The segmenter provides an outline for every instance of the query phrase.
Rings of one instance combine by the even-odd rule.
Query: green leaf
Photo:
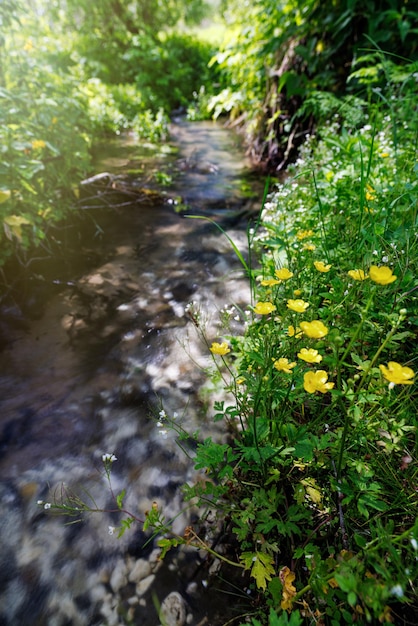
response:
[[[160,557],[162,560],[166,555],[167,553],[171,548],[176,547],[181,543],[183,543],[181,541],[175,538],[163,538],[159,540],[158,540],[157,544],[162,550]]]
[[[123,505],[123,501],[126,493],[126,489],[124,489],[118,496],[117,494],[116,500],[118,508],[121,509]]]
[[[245,569],[251,569],[251,574],[256,580],[257,587],[266,590],[267,582],[272,580],[272,576],[275,572],[273,565],[274,560],[272,555],[260,552],[245,552],[241,554],[240,558],[244,563]]]

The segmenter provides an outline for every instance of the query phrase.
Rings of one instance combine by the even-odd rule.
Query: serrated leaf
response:
[[[274,560],[272,556],[266,553],[258,552],[246,552],[241,555],[240,559],[244,562],[245,569],[251,569],[251,574],[256,580],[257,587],[265,590],[267,585],[267,581],[271,581],[272,577],[275,572],[273,565]]]

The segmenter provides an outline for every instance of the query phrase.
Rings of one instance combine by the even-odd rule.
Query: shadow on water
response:
[[[113,512],[89,517],[70,527],[63,518],[51,516],[36,502],[50,500],[63,483],[92,495],[100,507],[113,508],[101,467],[101,455],[109,451],[118,457],[113,476],[115,492],[127,487],[126,506],[141,517],[156,499],[168,518],[176,516],[175,529],[181,533],[197,511],[182,511],[181,485],[195,476],[191,460],[180,450],[173,433],[155,424],[162,405],[169,415],[177,414],[185,428],[220,440],[222,433],[207,415],[207,398],[203,392],[209,360],[206,346],[200,341],[185,310],[191,300],[207,319],[206,331],[211,341],[223,335],[218,323],[218,310],[232,303],[244,308],[249,300],[248,286],[228,242],[211,223],[186,219],[175,211],[174,197],[188,211],[221,220],[244,255],[246,248],[246,223],[233,213],[261,201],[262,190],[257,188],[249,200],[247,177],[249,169],[235,135],[210,122],[191,124],[182,121],[173,126],[172,139],[163,149],[136,144],[132,137],[115,139],[96,149],[95,173],[107,172],[125,184],[158,190],[158,179],[171,182],[149,202],[133,201],[122,207],[100,207],[88,222],[92,227],[79,240],[74,259],[74,239],[66,259],[65,274],[52,263],[35,277],[41,288],[32,290],[40,301],[36,315],[26,316],[12,327],[10,340],[0,354],[0,498],[3,513],[0,522],[0,624],[15,626],[38,625],[135,624],[154,626],[158,624],[153,595],[160,604],[171,591],[179,591],[190,624],[220,624],[228,611],[228,596],[216,595],[216,581],[196,551],[175,552],[165,564],[158,561],[152,540],[145,549],[141,530],[129,532],[120,541],[107,533],[108,526],[116,526],[120,520]]]

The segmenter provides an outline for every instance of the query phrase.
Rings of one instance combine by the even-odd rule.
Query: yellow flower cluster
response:
[[[395,281],[397,277],[389,267],[385,266],[378,266],[372,265],[369,270],[369,276],[361,269],[354,269],[348,271],[348,275],[354,280],[359,281],[363,281],[369,277],[374,283],[382,285],[386,285],[390,284]]]

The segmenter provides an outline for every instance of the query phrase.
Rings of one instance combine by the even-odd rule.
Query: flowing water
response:
[[[187,218],[175,208],[214,218],[222,224],[245,255],[246,223],[235,219],[236,210],[256,207],[262,196],[248,200],[248,166],[236,136],[212,122],[193,124],[180,121],[173,126],[171,141],[161,149],[136,142],[132,137],[120,138],[97,147],[94,173],[109,172],[115,181],[128,179],[130,187],[146,185],[164,190],[151,201],[123,201],[96,211],[83,208],[93,227],[80,241],[78,254],[66,256],[64,239],[61,247],[66,269],[65,280],[54,274],[54,263],[39,277],[31,316],[10,327],[8,340],[0,355],[0,626],[73,626],[129,624],[159,626],[157,607],[169,594],[177,608],[167,609],[166,624],[216,624],[227,611],[228,596],[216,596],[217,580],[208,573],[203,555],[193,550],[178,551],[162,564],[152,541],[147,543],[139,525],[119,539],[107,531],[120,523],[120,516],[113,512],[88,515],[74,525],[36,503],[58,499],[63,489],[70,489],[108,511],[115,507],[103,473],[102,453],[116,454],[111,478],[115,494],[126,488],[125,506],[141,519],[155,500],[180,533],[197,512],[189,510],[182,513],[181,485],[196,478],[191,459],[177,446],[175,433],[157,423],[162,409],[190,431],[221,439],[223,434],[210,417],[213,397],[205,370],[212,362],[186,310],[191,301],[205,323],[209,342],[222,337],[218,311],[233,303],[244,308],[249,302],[249,287],[228,241],[212,223]]]

